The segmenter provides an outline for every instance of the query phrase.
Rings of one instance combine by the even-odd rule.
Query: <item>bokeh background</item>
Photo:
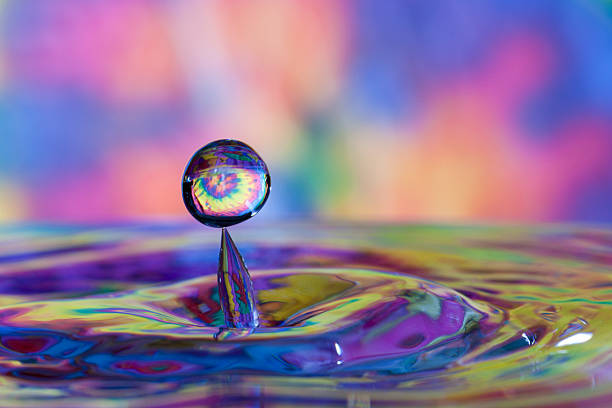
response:
[[[356,1],[306,0],[302,1],[90,0],[0,1],[0,221],[104,222],[149,218],[189,218],[180,198],[180,179],[187,160],[197,148],[216,138],[238,138],[254,146],[271,168],[273,189],[270,200],[259,217],[265,220],[307,218],[359,221],[612,221],[612,3],[608,1],[427,1],[384,0]]]

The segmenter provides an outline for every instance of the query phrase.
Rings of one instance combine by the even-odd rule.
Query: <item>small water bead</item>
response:
[[[190,214],[203,224],[214,227],[227,227],[241,222],[253,216],[262,208],[268,197],[270,189],[270,177],[266,164],[256,152],[245,143],[235,140],[224,139],[212,142],[198,150],[189,161],[183,177],[183,200]]]

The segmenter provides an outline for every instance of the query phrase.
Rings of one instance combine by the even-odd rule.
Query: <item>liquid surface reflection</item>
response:
[[[603,229],[559,227],[443,227],[439,226],[331,227],[234,228],[233,232],[252,273],[260,316],[259,329],[218,329],[223,321],[216,284],[218,234],[180,226],[166,225],[86,229],[62,227],[4,229],[0,235],[0,348],[1,400],[13,406],[174,406],[181,405],[310,406],[316,403],[331,406],[356,406],[421,404],[467,406],[511,403],[516,405],[603,404],[612,394],[609,310],[612,299],[612,232]]]

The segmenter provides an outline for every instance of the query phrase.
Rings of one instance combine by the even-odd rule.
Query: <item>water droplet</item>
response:
[[[224,139],[212,142],[198,150],[189,161],[183,177],[183,200],[190,214],[203,224],[214,227],[227,227],[241,222],[253,216],[262,208],[268,197],[270,189],[270,177],[266,164],[252,148],[245,143],[235,140]]]

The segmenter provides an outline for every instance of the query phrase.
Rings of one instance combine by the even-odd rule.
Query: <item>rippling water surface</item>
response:
[[[231,229],[250,269],[258,299],[262,327],[252,330],[223,329],[216,284],[219,232],[168,225],[160,226],[5,228],[0,233],[0,406],[86,407],[91,406],[310,406],[315,404],[352,407],[420,405],[493,406],[605,406],[612,397],[612,278],[612,230],[583,227],[477,227],[425,226],[327,227],[299,225]]]

